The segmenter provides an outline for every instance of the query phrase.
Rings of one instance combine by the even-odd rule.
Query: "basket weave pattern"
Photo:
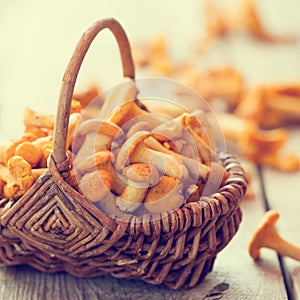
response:
[[[227,245],[238,229],[241,219],[239,203],[246,190],[246,182],[240,165],[234,157],[224,154],[221,158],[229,173],[229,177],[222,188],[215,194],[210,197],[203,197],[197,202],[185,204],[183,207],[152,220],[150,214],[121,221],[110,219],[64,181],[64,168],[68,167],[66,162],[58,167],[53,161],[49,164],[49,170],[44,173],[27,194],[15,203],[2,200],[1,207],[0,260],[1,265],[28,264],[43,272],[53,272],[66,271],[76,276],[89,277],[108,273],[116,277],[130,278],[135,277],[154,284],[164,284],[176,289],[185,284],[190,288],[195,285],[211,270],[216,254]]]
[[[0,199],[0,265],[5,266],[27,264],[44,272],[56,272],[65,271],[76,276],[90,277],[108,274],[120,278],[137,278],[153,284],[164,284],[175,290],[183,286],[194,287],[211,270],[216,256],[230,241],[238,229],[242,215],[239,205],[246,191],[247,183],[243,169],[235,157],[225,153],[218,154],[229,175],[222,187],[214,194],[209,197],[202,197],[196,202],[187,203],[176,210],[158,215],[145,214],[139,217],[128,215],[120,219],[112,218],[101,211],[68,184],[66,179],[69,175],[70,164],[65,152],[65,139],[66,125],[64,120],[68,120],[70,103],[79,67],[77,67],[74,76],[68,67],[63,80],[67,88],[63,85],[60,100],[54,139],[54,149],[48,163],[48,169],[22,198],[15,200]],[[96,31],[91,30],[83,36],[83,40],[93,39],[100,30],[108,27],[116,36],[121,50],[121,44],[117,37],[124,33],[116,21],[111,19],[96,23]],[[122,53],[124,75],[134,77],[130,55]],[[88,48],[82,49],[80,42],[78,47],[82,50],[81,63]],[[65,113],[63,118],[61,109]]]

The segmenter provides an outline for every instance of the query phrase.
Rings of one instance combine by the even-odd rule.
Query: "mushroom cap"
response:
[[[130,163],[130,158],[131,156],[134,152],[136,147],[148,137],[152,134],[147,131],[140,131],[134,134],[128,139],[126,141],[121,148],[118,155],[116,159],[116,164],[115,162],[116,169],[121,170]]]
[[[167,176],[163,176],[158,184],[149,189],[144,201],[145,208],[152,213],[160,213],[173,210],[179,207],[183,204],[184,200],[182,193],[183,185],[178,178]]]
[[[151,129],[151,125],[146,121],[140,121],[136,122],[131,126],[127,132],[127,138],[131,137],[134,133],[141,131],[149,131]]]
[[[260,253],[260,249],[268,244],[268,242],[272,243],[275,238],[274,239],[275,234],[277,237],[277,234],[275,230],[275,224],[279,218],[279,214],[277,211],[271,210],[267,212],[266,212],[263,219],[261,223],[255,231],[252,236],[248,247],[248,251],[251,257],[256,260],[259,259]]]
[[[142,106],[142,104],[137,100],[132,100],[134,101],[129,101],[123,104],[116,109],[111,115],[109,119],[109,121],[119,125],[120,126],[122,126],[127,122],[135,117],[143,115],[148,114],[148,111],[144,110],[146,108]],[[140,106],[141,104],[142,108]]]
[[[36,167],[38,164],[42,156],[41,150],[32,143],[30,142],[23,142],[16,147],[15,151],[15,155],[23,157],[30,165],[32,167]]]
[[[147,186],[156,184],[159,180],[160,175],[156,168],[148,164],[140,163],[136,163],[128,166],[129,167],[124,168],[123,173],[128,179],[134,182],[147,184]]]
[[[9,171],[13,176],[17,178],[20,177],[24,177],[32,174],[31,166],[30,165],[23,157],[15,155],[16,156],[12,156],[8,161],[7,166],[9,170]]]
[[[98,166],[103,165],[107,163],[111,163],[113,160],[113,154],[111,151],[107,150],[103,150],[95,153],[95,154],[77,162],[76,162],[75,166],[78,172],[83,173],[90,172],[98,167]]]
[[[185,128],[193,130],[197,135],[203,139],[208,145],[212,142],[210,142],[210,138],[214,137],[214,133],[204,111],[200,110],[194,110],[192,114],[186,113],[179,117],[178,120]]]
[[[105,197],[109,192],[111,188],[112,181],[112,177],[110,173],[105,170],[96,170],[96,171],[89,173],[85,174],[81,179],[79,183],[79,187],[83,195],[91,201],[94,202],[99,201]]]
[[[91,120],[87,120],[80,124],[76,132],[77,134],[81,135],[85,135],[89,133],[90,132],[95,132],[113,137],[118,135],[121,137],[119,138],[124,137],[124,133],[122,129],[118,126],[112,122],[95,119],[89,119]]]
[[[165,141],[171,140],[175,138],[179,138],[182,137],[183,132],[183,128],[182,125],[177,122],[175,121],[177,120],[173,120],[166,123],[161,124],[152,130],[152,131],[157,139],[162,142]]]

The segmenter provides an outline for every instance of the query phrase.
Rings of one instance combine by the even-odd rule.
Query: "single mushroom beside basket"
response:
[[[278,254],[292,258],[300,262],[300,247],[296,246],[282,238],[277,231],[275,227],[275,224],[279,218],[279,212],[271,210],[266,212],[263,219],[260,224],[254,232],[252,236],[248,247],[248,251],[250,255],[254,260],[258,260],[260,257],[260,252],[261,248],[267,248],[275,250]]]

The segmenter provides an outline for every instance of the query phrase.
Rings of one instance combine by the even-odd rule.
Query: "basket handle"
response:
[[[119,22],[112,18],[109,18],[98,21],[85,32],[82,35],[68,64],[63,77],[59,97],[56,116],[56,120],[54,129],[53,150],[52,156],[56,164],[57,163],[62,163],[66,158],[66,143],[70,111],[71,103],[73,95],[75,83],[84,58],[92,42],[100,31],[107,28],[112,32],[117,41],[121,57],[123,72],[123,76],[134,79],[135,75],[134,65],[129,42],[125,32]]]

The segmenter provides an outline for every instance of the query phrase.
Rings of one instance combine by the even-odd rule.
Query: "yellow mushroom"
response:
[[[29,108],[25,108],[24,113],[24,117],[23,122],[25,126],[33,126],[45,128],[54,128],[55,117],[53,114],[39,113]]]
[[[159,182],[154,186],[148,190],[144,203],[145,207],[149,212],[154,213],[160,213],[164,212],[171,211],[181,206],[184,202],[183,189],[183,185],[178,178],[167,176],[163,176]]]
[[[79,186],[80,190],[84,196],[88,199],[93,202],[96,202],[101,200],[110,193],[112,179],[111,175],[108,171],[104,170],[97,170],[90,173],[86,173],[81,179],[79,183]]]
[[[109,117],[109,121],[116,124],[121,127],[124,123],[121,119],[128,117],[127,106],[121,108],[126,102],[133,103],[135,102],[138,91],[134,80],[128,77],[124,77],[121,84],[115,86],[109,90],[103,105],[100,112],[100,119],[106,119],[111,112],[116,109],[116,111]]]
[[[258,260],[260,257],[260,248],[267,248],[275,250],[278,254],[290,257],[300,262],[300,248],[283,239],[278,233],[275,228],[275,224],[279,218],[279,213],[273,210],[269,210],[271,211],[266,212],[263,219],[261,223],[255,231],[252,236],[248,247],[248,251],[250,255],[254,260]]]
[[[183,166],[187,169],[189,173],[193,178],[197,180],[200,179],[205,182],[206,181],[208,177],[210,172],[210,168],[206,165],[201,163],[197,160],[192,158],[186,157],[182,155],[175,153],[171,150],[168,149],[159,143],[156,139],[151,136],[150,136],[145,139],[144,143],[149,149],[157,151],[159,153],[164,153],[164,155],[169,155],[175,157],[177,160],[182,162]],[[177,176],[169,172],[169,174],[165,173],[165,174],[171,176],[178,177],[178,174]],[[180,164],[177,168],[177,169],[180,168]]]
[[[35,140],[36,138],[34,135],[30,134],[25,134],[19,138],[14,140],[7,146],[3,155],[3,159],[5,164],[7,164],[8,160],[13,156],[15,155],[15,150],[19,144],[23,143],[24,142],[31,142]]]
[[[109,118],[109,121],[121,127],[129,121],[134,118],[140,116],[148,114],[148,113],[144,108],[139,106],[139,102],[135,101],[130,101],[124,104],[123,104],[117,108]]]
[[[50,147],[52,150],[52,136],[45,136],[47,137],[42,137],[35,140],[31,142],[24,142],[20,144],[16,147],[15,152],[14,154],[22,157],[30,164],[32,168],[36,167],[38,165],[41,167],[46,167],[46,162],[50,153],[46,152],[45,149]]]
[[[12,199],[16,199],[22,196],[27,192],[34,182],[34,178],[33,178],[30,164],[20,156],[14,156],[9,159],[8,164],[8,169],[9,173],[6,178],[6,184],[4,188],[4,193],[5,197]]]
[[[96,170],[106,170],[111,175],[112,179],[111,186],[111,190],[118,195],[122,193],[126,186],[126,181],[122,180],[121,175],[117,173],[113,165],[113,155],[111,151],[107,150],[102,150],[92,155],[81,160],[81,161],[77,160],[74,164],[74,168],[79,174],[80,177],[84,174],[93,172]]]
[[[95,119],[91,119],[83,122],[76,131],[76,135],[75,140],[78,137],[84,137],[84,140],[78,152],[74,163],[80,162],[86,158],[93,155],[97,152],[104,150],[111,150],[112,144],[117,145],[121,144],[125,137],[123,130],[118,126],[110,122],[106,122],[99,120]]]
[[[119,153],[116,159],[116,168],[121,172],[128,165],[132,163],[142,163],[149,164],[153,166],[162,173],[167,175],[172,176],[179,178],[187,178],[189,175],[187,168],[184,166],[180,157],[174,153],[168,154],[153,150],[146,145],[144,141],[153,134],[145,131],[141,131],[136,133],[127,140],[120,149]]]
[[[15,155],[23,157],[31,166],[33,168],[37,166],[42,157],[42,155],[41,150],[37,147],[31,142],[23,142],[16,147],[15,151]]]
[[[158,171],[152,166],[148,164],[139,163],[130,165],[123,170],[123,173],[127,179],[127,185],[123,192],[116,199],[116,203],[119,208],[123,211],[128,212],[133,212],[139,208],[142,204],[149,188],[158,182],[160,177]]]

